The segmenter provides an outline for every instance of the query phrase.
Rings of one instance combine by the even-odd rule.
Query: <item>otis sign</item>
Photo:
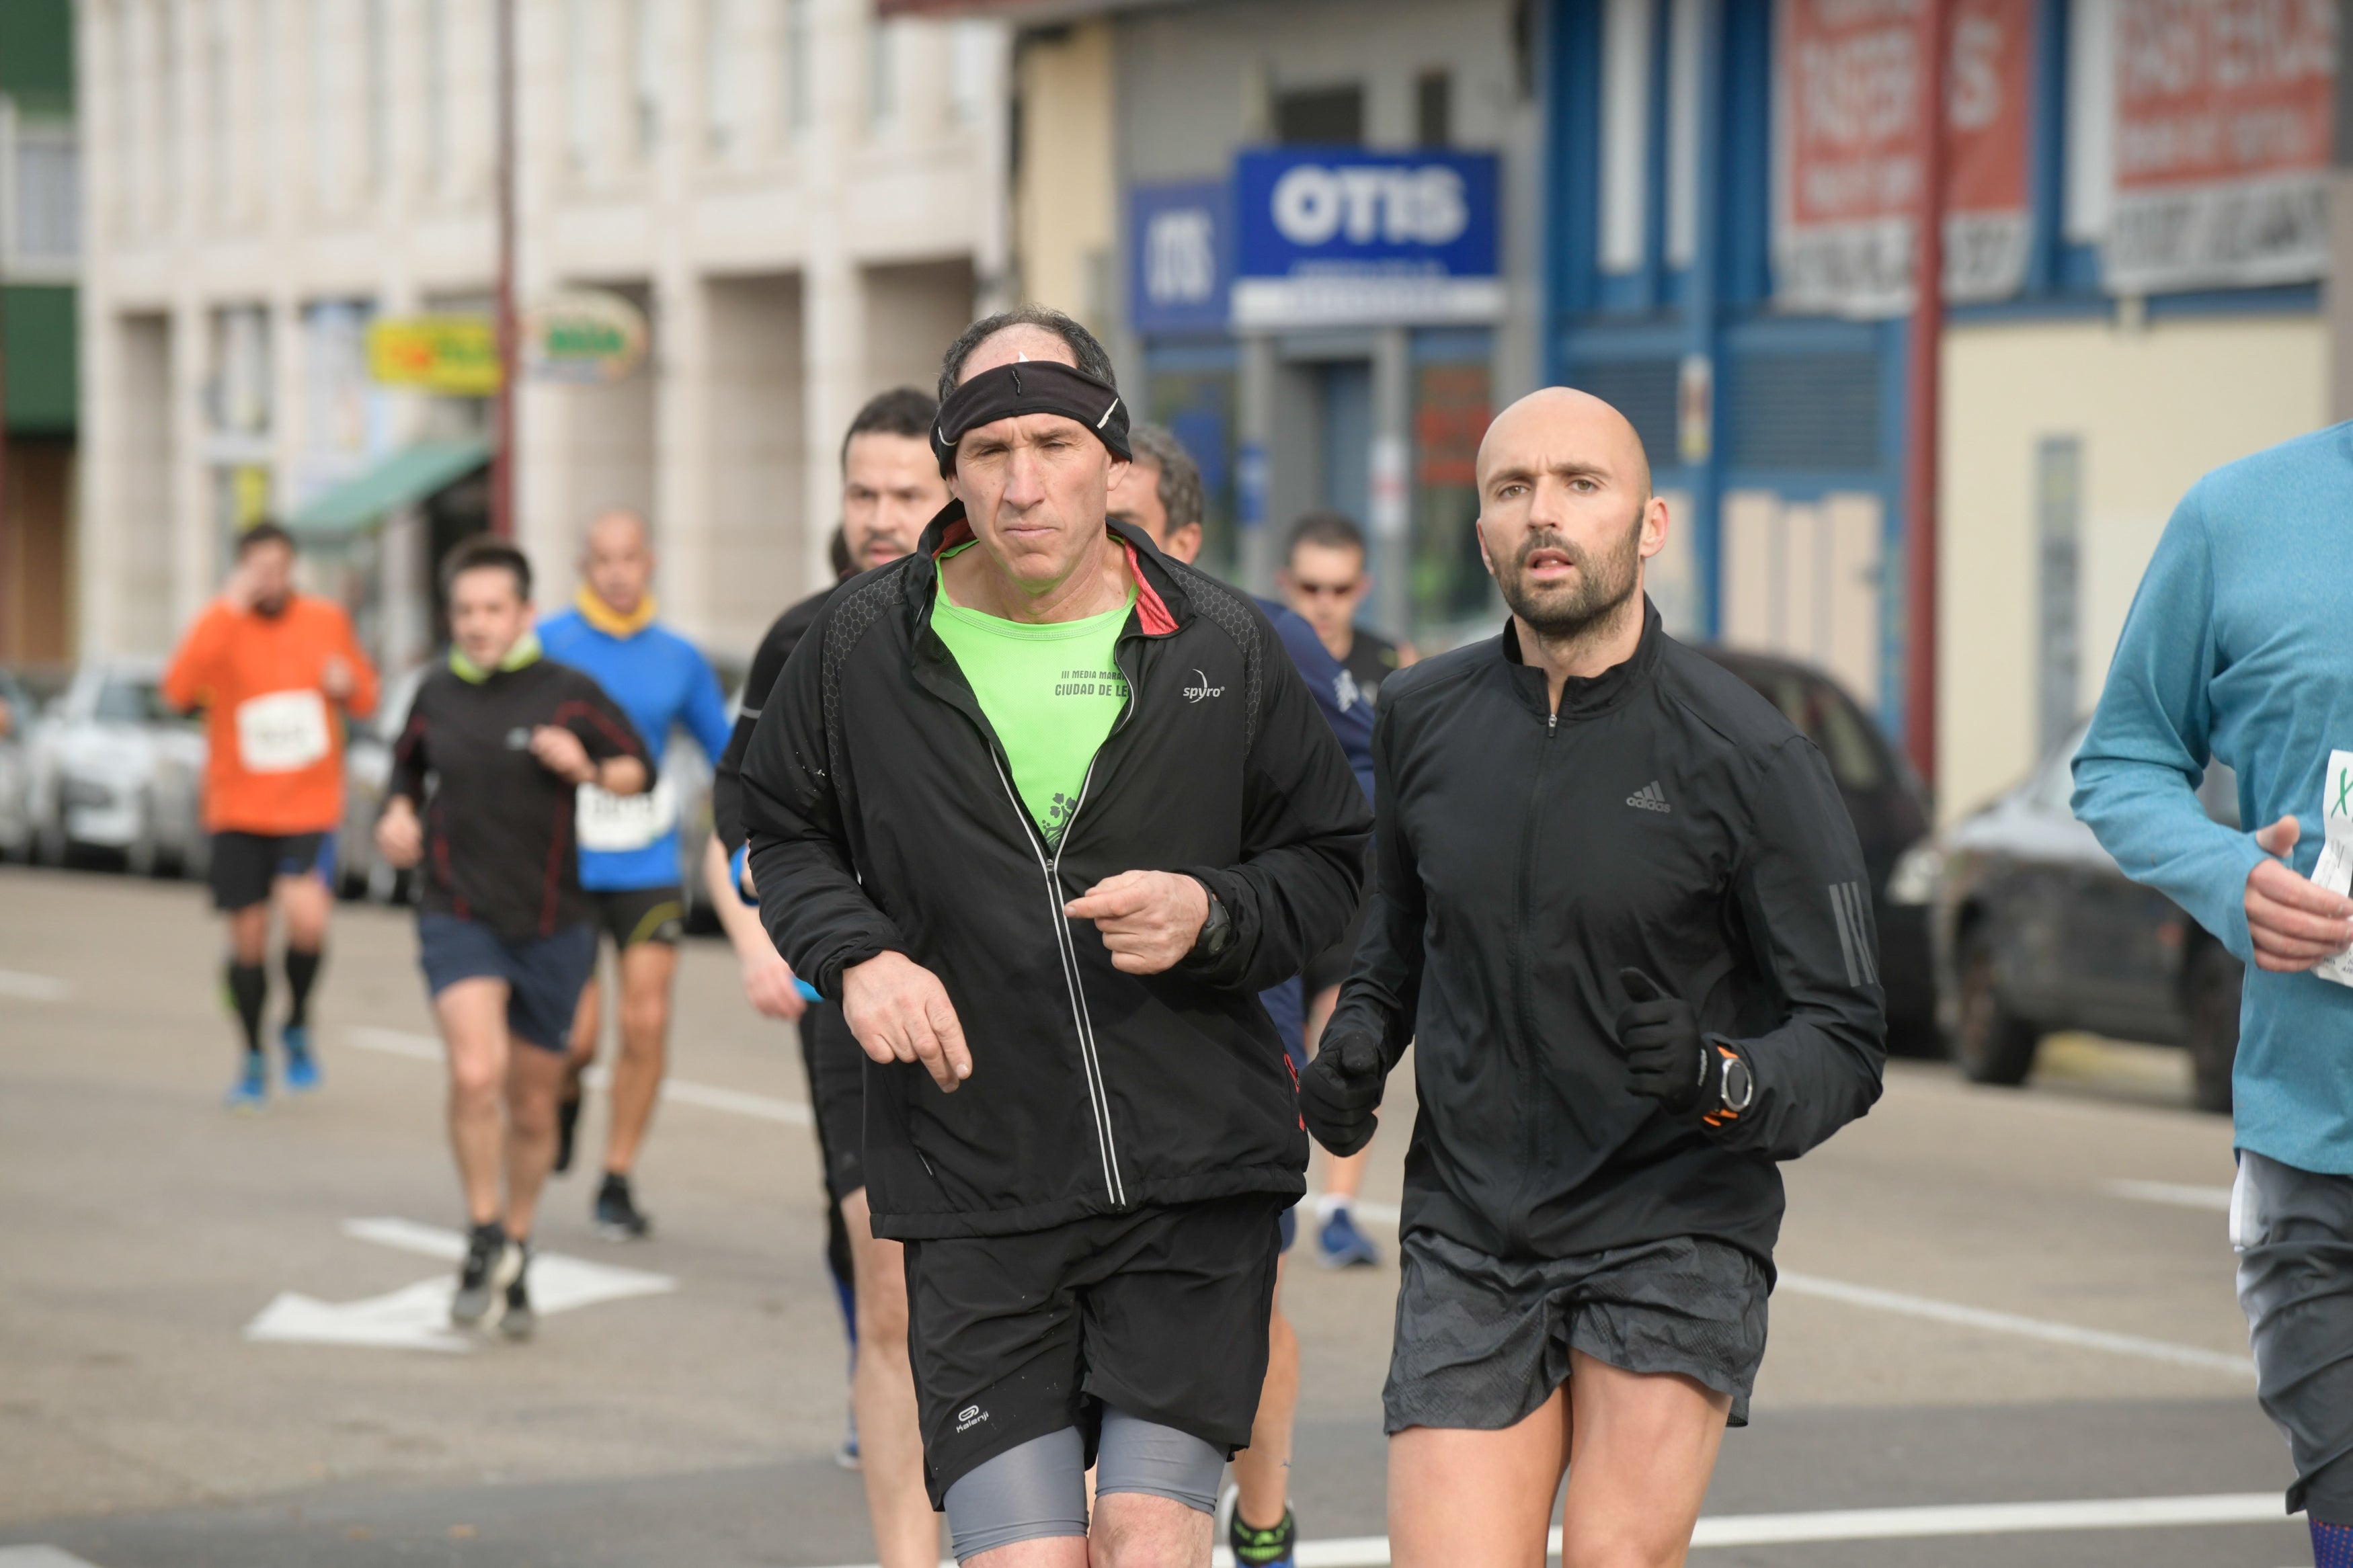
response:
[[[1497,159],[1493,154],[1442,153],[1381,153],[1355,149],[1309,147],[1247,152],[1237,157],[1233,185],[1237,226],[1236,268],[1231,300],[1232,325],[1242,330],[1331,326],[1489,321],[1502,312],[1504,291],[1498,268]]]

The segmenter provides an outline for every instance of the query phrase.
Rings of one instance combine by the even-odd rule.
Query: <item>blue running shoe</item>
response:
[[[321,1076],[311,1046],[308,1026],[290,1024],[281,1029],[281,1042],[285,1058],[283,1082],[290,1092],[301,1093],[314,1089],[320,1085]]]
[[[247,1053],[238,1079],[226,1093],[223,1103],[230,1110],[244,1112],[259,1111],[267,1106],[268,1082],[265,1058],[259,1052]]]
[[[1376,1246],[1355,1226],[1351,1210],[1345,1206],[1335,1209],[1320,1228],[1317,1240],[1319,1260],[1326,1268],[1340,1268],[1356,1266],[1373,1266],[1378,1262],[1379,1253]]]

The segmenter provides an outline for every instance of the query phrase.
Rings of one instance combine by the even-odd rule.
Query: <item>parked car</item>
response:
[[[161,661],[113,658],[79,666],[66,690],[49,703],[30,744],[29,804],[36,857],[47,864],[65,864],[81,851],[97,848],[120,855],[127,870],[143,876],[172,868],[197,875],[206,865],[207,842],[201,825],[201,788],[206,756],[206,737],[197,722],[171,710],[160,693]]]
[[[1947,833],[1935,849],[1936,890],[1932,925],[1940,1024],[1961,1072],[1977,1082],[2016,1086],[2029,1076],[2042,1036],[2065,1028],[2185,1048],[2190,1058],[2196,1104],[2220,1113],[2231,1110],[2231,1076],[2239,1034],[2242,963],[2165,895],[2130,880],[2071,809],[2072,759],[2084,736],[2081,726],[2021,784]],[[2220,763],[2209,767],[2199,794],[2211,817],[2234,828],[2239,821],[2235,776]]]
[[[1873,895],[1881,982],[1886,996],[1890,1049],[1904,1054],[1933,1054],[1936,1047],[1934,979],[1929,955],[1926,899],[1911,897],[1896,879],[1906,854],[1927,838],[1932,820],[1926,790],[1906,761],[1851,696],[1828,675],[1810,666],[1764,654],[1710,646],[1700,650],[1763,696],[1823,752],[1856,829]]]
[[[29,798],[30,776],[29,736],[38,722],[38,703],[15,672],[0,668],[0,859],[21,860],[30,854],[34,838]]]

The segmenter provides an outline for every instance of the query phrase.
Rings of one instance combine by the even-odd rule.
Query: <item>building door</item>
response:
[[[1320,445],[1317,505],[1345,514],[1362,529],[1369,526],[1370,457],[1373,428],[1372,366],[1368,359],[1326,362],[1314,367],[1319,405]]]
[[[1830,674],[1866,710],[1877,709],[1880,698],[1884,511],[1882,497],[1868,492],[1831,492],[1805,501],[1792,501],[1769,489],[1727,491],[1722,504],[1722,637],[1725,644],[1776,654],[1816,666]]]

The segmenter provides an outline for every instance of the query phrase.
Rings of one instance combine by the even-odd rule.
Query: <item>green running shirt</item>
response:
[[[1076,622],[1022,624],[957,605],[947,597],[943,582],[936,595],[932,625],[955,658],[1005,751],[1018,795],[1050,847],[1057,847],[1078,801],[1091,762],[1126,706],[1129,689],[1113,654],[1134,600],[1134,589],[1123,607]]]

